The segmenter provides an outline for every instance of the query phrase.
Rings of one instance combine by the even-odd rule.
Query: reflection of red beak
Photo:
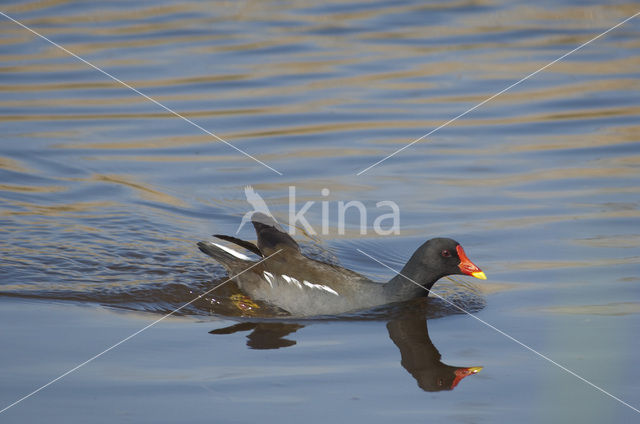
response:
[[[455,369],[454,375],[455,373],[455,378],[450,388],[451,389],[455,388],[458,383],[465,377],[477,373],[483,369],[483,367],[471,367],[469,368],[460,368],[456,370]]]
[[[470,261],[463,250],[462,246],[458,245],[456,248],[459,257],[461,261],[459,265],[458,265],[462,273],[468,275],[484,280],[486,279],[485,274],[474,264]]]

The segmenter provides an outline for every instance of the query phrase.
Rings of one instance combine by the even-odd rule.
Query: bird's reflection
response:
[[[287,323],[261,322],[256,323],[252,322],[243,322],[227,327],[210,331],[209,334],[232,334],[241,331],[252,331],[247,337],[247,346],[252,349],[275,349],[292,346],[297,342],[293,340],[285,339],[284,337],[304,327],[304,325]]]
[[[401,364],[416,380],[419,387],[428,392],[454,389],[463,378],[481,371],[482,367],[460,367],[448,365],[440,361],[441,355],[430,339],[428,331],[427,320],[424,314],[415,313],[391,319],[386,325],[391,339],[399,349],[401,354]],[[228,327],[212,330],[210,334],[231,334],[242,331],[251,331],[247,336],[247,347],[254,349],[276,349],[291,346],[297,344],[295,340],[285,338],[305,326],[297,323],[270,322],[243,322]]]
[[[479,372],[483,367],[460,367],[448,365],[440,361],[441,355],[430,339],[428,332],[427,321],[424,316],[411,315],[407,317],[392,320],[388,322],[387,327],[390,337],[399,349],[401,354],[401,364],[416,380],[420,388],[426,391],[452,390],[464,377]]]

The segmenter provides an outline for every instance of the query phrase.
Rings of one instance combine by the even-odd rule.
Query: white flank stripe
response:
[[[292,277],[290,277],[286,275],[282,275],[283,279],[288,283],[296,285],[298,288],[302,289],[302,286],[298,280]]]
[[[320,288],[328,292],[337,296],[339,296],[339,295],[336,291],[331,288],[327,286],[321,285]]]
[[[337,296],[339,296],[339,295],[336,291],[329,287],[324,285],[316,284],[311,283],[305,280],[303,281],[304,285],[310,288],[322,290],[326,291]]]
[[[294,278],[292,278],[292,283],[298,287],[298,288],[302,289],[302,286],[298,280]]]
[[[243,254],[225,246],[212,242],[210,242],[210,244],[215,246],[228,253],[237,258],[244,260],[251,260],[249,257]]]
[[[264,271],[263,274],[265,278],[272,288],[273,288],[273,281],[274,279],[273,274],[269,273],[271,272]]]

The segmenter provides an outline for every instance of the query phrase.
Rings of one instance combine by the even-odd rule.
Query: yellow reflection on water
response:
[[[150,186],[136,181],[131,176],[113,175],[100,175],[98,174],[93,176],[88,180],[92,181],[96,181],[112,183],[129,187],[135,190],[144,198],[146,198],[152,201],[166,204],[178,207],[182,207],[186,205],[183,201],[176,197],[155,189]]]
[[[67,188],[63,186],[22,186],[6,184],[0,184],[0,191],[6,191],[28,193],[52,193],[59,192],[67,190]]]

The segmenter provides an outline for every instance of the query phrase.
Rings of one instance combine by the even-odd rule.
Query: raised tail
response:
[[[228,269],[230,269],[238,265],[245,264],[251,262],[251,258],[226,246],[212,242],[198,242],[197,245],[202,252],[210,256]]]
[[[214,234],[214,237],[227,241],[231,242],[240,246],[252,252],[261,257],[265,256],[260,251],[256,245],[250,242],[236,238],[236,237],[229,236],[218,234]]]

